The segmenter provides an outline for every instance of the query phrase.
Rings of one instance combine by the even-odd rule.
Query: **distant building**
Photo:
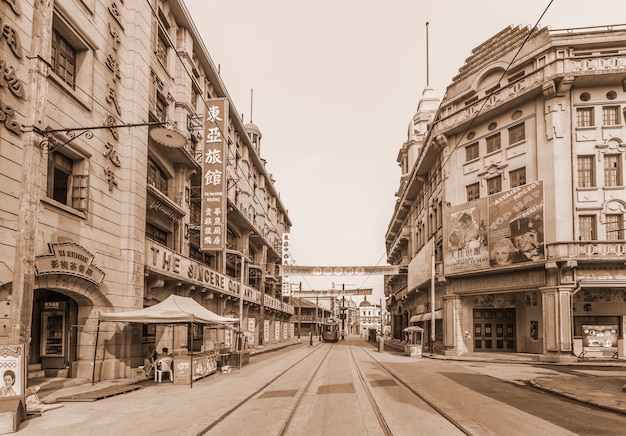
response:
[[[396,206],[386,234],[388,263],[400,266],[404,274],[386,277],[385,292],[392,321],[392,336],[400,341],[402,328],[414,323],[425,327],[425,346],[444,354],[460,354],[473,351],[538,353],[546,360],[568,360],[577,356],[625,356],[623,324],[626,307],[626,242],[625,238],[626,190],[624,179],[624,159],[626,155],[626,26],[611,26],[558,30],[509,27],[474,49],[453,79],[439,104],[427,87],[397,159],[402,171]],[[434,325],[435,343],[430,342]]]
[[[359,305],[359,332],[362,337],[368,337],[368,333],[370,329],[374,329],[378,332],[382,332],[381,327],[381,309],[380,305],[372,304],[365,298]]]

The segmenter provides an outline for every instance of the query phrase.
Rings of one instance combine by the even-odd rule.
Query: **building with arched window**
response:
[[[207,339],[202,329],[103,323],[97,336],[99,313],[139,309],[159,303],[172,294],[188,297],[220,315],[240,317],[243,331],[252,346],[293,338],[293,307],[282,300],[278,266],[281,261],[281,236],[290,230],[291,222],[261,155],[261,132],[254,124],[243,122],[182,0],[159,0],[138,2],[57,0],[33,5],[34,1],[7,2],[2,24],[10,35],[0,45],[0,55],[7,72],[0,91],[2,103],[0,201],[0,304],[6,323],[0,331],[0,344],[25,344],[30,375],[69,373],[71,377],[124,378],[142,364],[149,345],[166,346],[176,354],[200,349],[212,341],[221,347],[233,346],[232,330]],[[208,207],[208,199],[219,198],[219,205]]]

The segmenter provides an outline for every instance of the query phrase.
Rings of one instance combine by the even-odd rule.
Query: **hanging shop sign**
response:
[[[226,174],[226,161],[224,157],[226,148],[226,137],[228,130],[228,100],[221,98],[206,100],[205,125],[205,140],[203,150],[203,157],[202,208],[200,247],[201,251],[220,251],[225,249],[226,207],[226,191],[227,187]]]

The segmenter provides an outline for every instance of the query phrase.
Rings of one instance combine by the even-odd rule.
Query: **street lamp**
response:
[[[250,264],[250,260],[241,252],[234,250],[226,249],[226,253],[240,256],[240,261],[241,265],[240,276],[239,303],[239,322],[238,345],[239,351],[243,351],[241,341],[242,343],[243,321],[243,307],[244,287],[245,273],[244,268],[246,259]],[[239,368],[241,368],[242,355],[240,353],[239,360]]]

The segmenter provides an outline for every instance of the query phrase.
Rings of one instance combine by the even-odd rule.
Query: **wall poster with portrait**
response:
[[[443,218],[444,244],[444,269],[446,273],[464,272],[495,267],[506,267],[518,263],[545,260],[544,223],[544,193],[542,180],[497,193],[462,204],[452,206],[446,209]]]
[[[2,379],[2,385],[0,388],[0,397],[5,397],[20,396],[24,395],[26,386],[25,379],[25,366],[24,345],[0,345],[0,372]]]

